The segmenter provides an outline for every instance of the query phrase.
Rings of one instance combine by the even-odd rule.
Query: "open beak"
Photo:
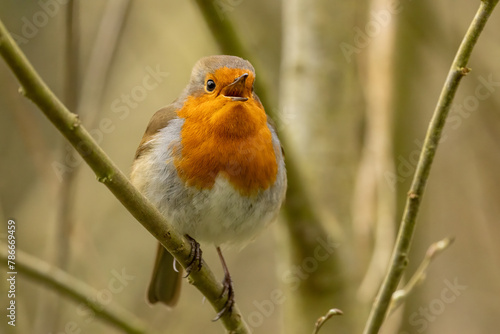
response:
[[[248,73],[244,73],[244,74],[237,78],[236,78],[234,82],[228,85],[222,89],[221,93],[226,97],[231,98],[232,101],[247,101],[248,97],[244,96],[246,95],[246,88],[245,83],[248,76]]]

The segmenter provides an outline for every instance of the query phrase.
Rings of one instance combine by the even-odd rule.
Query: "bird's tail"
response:
[[[149,302],[152,304],[159,302],[163,303],[169,307],[174,307],[179,299],[180,293],[182,274],[182,268],[180,265],[178,271],[174,270],[174,257],[160,244],[159,244],[152,277],[150,283],[147,297]]]

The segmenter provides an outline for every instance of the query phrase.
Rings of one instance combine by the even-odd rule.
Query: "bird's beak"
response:
[[[245,83],[248,76],[248,73],[244,73],[244,74],[237,78],[236,78],[234,82],[228,85],[222,89],[221,93],[226,97],[231,98],[232,101],[247,101],[248,99],[246,90],[246,86]]]

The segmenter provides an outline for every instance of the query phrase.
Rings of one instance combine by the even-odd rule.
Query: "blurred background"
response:
[[[242,251],[225,252],[235,286],[237,303],[253,333],[311,333],[315,320],[332,308],[344,310],[344,316],[331,319],[319,333],[360,333],[386,268],[425,133],[453,57],[480,1],[358,1],[302,0],[276,1],[214,0],[213,22],[233,25],[247,57],[256,67],[267,109],[278,124],[291,172],[291,193],[279,221]],[[61,268],[100,291],[95,297],[103,304],[118,304],[146,323],[149,330],[164,333],[223,333],[222,324],[210,321],[216,313],[197,290],[185,283],[178,306],[172,310],[147,304],[145,297],[156,250],[156,240],[122,207],[38,109],[18,92],[19,84],[3,60],[0,64],[0,212],[3,221],[0,239],[5,243],[8,218],[16,220],[18,249]],[[70,110],[78,113],[84,125],[123,172],[129,173],[133,157],[150,117],[159,108],[173,101],[187,84],[193,64],[203,56],[221,53],[219,36],[212,33],[196,1],[54,0],[28,1],[0,0],[0,17],[42,78]],[[433,261],[424,280],[400,308],[389,317],[381,333],[496,333],[500,324],[500,144],[500,14],[497,9],[491,17],[469,61],[472,71],[464,78],[456,96],[429,179],[404,280],[410,279],[431,244],[446,237],[456,238],[452,246]],[[28,277],[18,274],[16,299],[18,306],[16,328],[7,327],[4,315],[0,328],[17,333],[121,333],[118,329],[98,319],[83,305],[72,301]],[[223,274],[213,248],[204,246],[205,259],[220,278]],[[6,293],[1,292],[0,303],[7,305]]]

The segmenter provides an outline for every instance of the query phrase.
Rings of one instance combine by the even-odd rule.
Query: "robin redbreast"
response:
[[[276,218],[285,196],[287,182],[283,151],[274,126],[254,90],[255,72],[251,63],[239,57],[222,55],[202,58],[194,66],[189,83],[180,96],[172,103],[154,114],[136,152],[131,174],[132,183],[159,209],[176,231],[185,236],[192,244],[193,261],[201,265],[201,252],[197,241],[215,245],[224,270],[224,291],[227,295],[227,303],[217,317],[230,310],[234,301],[234,294],[230,275],[221,252],[221,245],[234,245],[239,248],[251,240]],[[171,307],[175,305],[179,297],[181,278],[181,272],[176,270],[174,258],[159,244],[153,273],[147,296],[150,303],[161,302]],[[189,274],[191,267],[186,268]]]

